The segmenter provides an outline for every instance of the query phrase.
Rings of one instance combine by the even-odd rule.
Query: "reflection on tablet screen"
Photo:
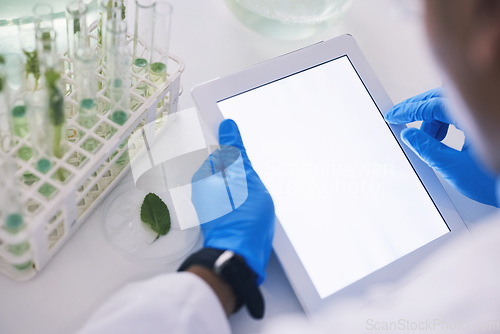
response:
[[[277,215],[320,296],[324,298],[443,235],[449,230],[350,62],[347,55],[219,102],[218,105],[224,117],[233,119],[238,123],[247,151],[255,169],[273,196]]]

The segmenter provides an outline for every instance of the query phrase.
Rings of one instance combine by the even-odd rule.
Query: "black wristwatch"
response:
[[[223,250],[212,248],[204,248],[192,254],[183,262],[177,271],[184,271],[193,265],[200,265],[212,270],[228,284],[232,287],[237,298],[237,305],[235,311],[245,305],[250,314],[254,318],[259,319],[263,317],[264,313],[264,301],[256,281],[257,276],[253,271],[246,263],[242,257],[229,250]]]

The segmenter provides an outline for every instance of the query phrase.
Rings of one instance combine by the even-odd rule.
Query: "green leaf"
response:
[[[158,235],[153,242],[157,240],[160,236],[165,235],[169,232],[171,224],[170,214],[166,204],[154,193],[150,193],[146,195],[146,196],[141,207],[141,221],[150,227]]]
[[[57,81],[59,80],[60,76],[60,75],[58,72],[51,68],[50,68],[46,70],[45,74],[46,82],[50,89],[57,86]]]
[[[38,81],[40,77],[40,67],[37,49],[30,52],[23,50],[24,55],[25,53],[26,59],[25,69],[26,73],[26,77],[28,77],[30,73],[32,74],[35,80],[35,89],[36,89],[38,85]]]

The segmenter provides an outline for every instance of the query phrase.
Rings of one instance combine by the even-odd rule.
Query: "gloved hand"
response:
[[[421,94],[397,104],[384,116],[387,122],[393,124],[403,124],[416,121],[423,121],[420,129],[412,128],[404,129],[401,133],[402,140],[425,162],[436,171],[459,191],[466,196],[482,203],[498,207],[499,203],[496,197],[495,184],[495,176],[479,164],[471,153],[471,148],[466,141],[461,151],[454,150],[441,142],[445,137],[450,124],[456,125],[445,112],[445,100],[442,96],[441,89],[437,88]]]
[[[221,148],[210,155],[193,177],[192,182],[192,201],[199,217],[204,238],[204,246],[224,250],[231,250],[244,258],[247,264],[258,276],[257,283],[261,284],[265,278],[265,270],[271,253],[275,217],[273,201],[269,193],[254,170],[249,160],[236,123],[231,120],[224,120],[219,127],[219,143]],[[227,200],[228,195],[230,200],[229,210],[225,211],[222,199]],[[225,195],[221,196],[220,185],[222,181],[226,184],[224,191]],[[205,223],[206,217],[216,217],[212,220]],[[210,177],[217,173],[219,177]]]

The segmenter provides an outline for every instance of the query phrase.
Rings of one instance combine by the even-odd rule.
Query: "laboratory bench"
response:
[[[394,103],[440,85],[442,81],[442,75],[434,62],[426,40],[422,19],[416,11],[403,9],[398,2],[415,2],[411,0],[355,0],[343,20],[329,29],[307,39],[290,41],[274,39],[255,32],[240,23],[228,9],[223,0],[170,0],[174,10],[170,51],[185,61],[185,70],[182,74],[181,81],[183,92],[179,101],[179,110],[194,107],[189,91],[196,85],[214,78],[226,75],[299,48],[346,33],[353,35]],[[0,274],[0,332],[5,334],[30,333],[45,334],[72,333],[82,326],[95,309],[115,292],[129,282],[145,279],[161,273],[174,272],[183,259],[167,264],[154,265],[131,261],[118,254],[105,239],[100,225],[103,221],[98,207],[45,268],[32,279],[26,282],[16,282]],[[258,322],[250,318],[244,309],[230,318],[230,322],[234,333],[256,333],[263,324],[274,318],[292,313],[305,318],[304,313],[276,258],[273,254],[268,267],[268,276],[261,288],[266,302],[266,317]],[[445,184],[446,190],[468,226],[497,211],[469,200]],[[202,247],[201,237],[194,248]],[[128,174],[122,182],[131,178]]]

